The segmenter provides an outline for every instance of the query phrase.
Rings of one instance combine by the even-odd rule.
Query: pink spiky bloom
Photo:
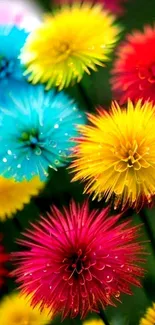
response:
[[[5,254],[3,245],[0,244],[0,289],[1,287],[2,286],[4,282],[4,278],[7,274],[7,271],[4,266],[4,263],[8,261],[8,256],[9,255]],[[0,235],[0,242],[2,238],[2,235]]]
[[[85,0],[86,4],[87,2],[98,3],[103,4],[104,7],[111,12],[118,16],[124,14],[125,11],[124,4],[127,0],[101,0],[91,1]],[[79,2],[80,4],[81,0],[53,0],[58,4],[70,4],[78,2]]]
[[[54,205],[51,209],[51,213],[46,218],[41,216],[41,221],[36,225],[33,224],[32,230],[25,231],[25,239],[17,241],[23,246],[27,248],[23,251],[15,253],[16,268],[13,273],[17,278],[17,282],[21,284],[22,291],[32,297],[32,305],[40,304],[40,308],[50,307],[52,314],[61,313],[63,319],[68,316],[73,318],[79,315],[83,318],[90,311],[99,312],[100,308],[104,308],[108,305],[115,305],[114,301],[119,299],[121,293],[132,294],[130,287],[132,285],[140,286],[139,278],[144,275],[144,270],[137,263],[144,261],[140,256],[143,251],[141,243],[137,242],[139,226],[131,226],[131,222],[129,221],[118,224],[120,215],[108,217],[108,208],[104,209],[100,212],[97,210],[89,211],[88,202],[85,202],[81,207],[72,201],[68,210],[65,207],[61,213]]]
[[[110,11],[116,15],[123,15],[125,11],[124,4],[127,0],[98,0],[98,2],[102,3],[105,7],[106,9]]]
[[[134,103],[139,99],[148,100],[152,101],[155,105],[155,45],[155,27],[145,26],[143,32],[139,31],[136,31],[131,34],[127,35],[126,40],[119,46],[117,51],[117,55],[112,72],[112,78],[111,80],[114,96],[118,101],[119,99],[120,104],[124,104],[130,98]]]

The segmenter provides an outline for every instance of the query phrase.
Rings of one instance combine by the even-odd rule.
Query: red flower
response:
[[[138,31],[134,32],[133,35],[128,35],[125,42],[118,48],[117,56],[112,73],[112,86],[114,93],[115,97],[120,100],[120,104],[124,104],[129,97],[132,101],[136,101],[141,98],[145,100],[149,99],[155,103],[155,45],[155,28],[145,27],[143,33]]]
[[[92,1],[93,3],[99,3],[103,4],[106,9],[117,15],[122,15],[124,12],[125,11],[123,5],[127,0],[95,0],[97,1]],[[81,2],[81,0],[53,0],[56,2],[54,3],[61,4],[69,4],[77,2]],[[88,1],[88,0],[85,0],[86,4]],[[90,2],[91,2],[91,0],[89,1]]]
[[[8,275],[7,274],[7,272],[4,267],[4,263],[8,260],[8,256],[4,253],[4,249],[2,245],[0,243],[0,289],[4,282],[4,276]],[[2,238],[0,234],[0,236],[0,241]]]
[[[21,283],[21,288],[25,294],[33,294],[32,301],[33,306],[41,302],[41,308],[50,307],[53,313],[61,313],[63,319],[68,316],[74,319],[79,313],[82,318],[90,311],[98,312],[107,305],[114,305],[114,300],[119,300],[120,293],[131,294],[130,285],[140,286],[139,277],[143,276],[144,270],[137,264],[143,260],[139,257],[142,252],[142,247],[140,243],[136,242],[138,235],[138,227],[131,227],[130,221],[117,225],[120,215],[108,217],[108,209],[103,209],[100,213],[97,209],[89,213],[88,202],[84,203],[81,207],[72,202],[69,209],[64,208],[63,213],[59,211],[56,207],[52,207],[51,212],[47,218],[42,217],[38,225],[33,225],[33,230],[28,230],[25,234],[26,239],[18,241],[21,245],[26,247],[25,251],[15,253],[15,258],[17,267],[13,274],[17,276],[17,282]]]

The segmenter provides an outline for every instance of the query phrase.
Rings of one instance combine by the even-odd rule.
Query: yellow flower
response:
[[[30,201],[31,196],[36,195],[38,194],[39,190],[43,188],[43,184],[38,177],[34,177],[31,181],[27,181],[25,180],[21,182],[16,182],[12,179],[7,179],[3,177],[0,177],[0,203],[1,201],[0,208],[0,220],[5,221],[7,217],[11,217],[13,213],[14,213],[18,210],[22,209],[24,205]]]
[[[88,114],[88,118],[92,125],[79,126],[82,137],[76,140],[79,144],[75,148],[75,159],[71,167],[76,173],[73,180],[83,180],[87,181],[85,189],[85,193],[94,193],[93,198],[98,197],[99,201],[103,196],[107,202],[113,198],[115,209],[119,204],[123,208],[127,203],[131,206],[138,208],[144,203],[144,200],[151,201],[151,197],[155,194],[155,108],[152,103],[146,102],[143,105],[140,99],[135,106],[129,101],[126,108],[121,109],[117,103],[113,103],[110,113],[102,109],[98,111],[99,115],[95,116]]]
[[[100,319],[92,319],[88,320],[84,322],[83,321],[83,325],[105,325],[103,321]]]
[[[92,6],[92,4],[75,4],[71,7],[67,6],[61,8],[53,14],[46,16],[44,21],[41,26],[33,31],[29,36],[21,53],[21,62],[28,67],[24,75],[30,74],[29,79],[34,85],[38,82],[47,83],[46,90],[54,86],[58,86],[60,90],[65,87],[69,86],[72,81],[80,81],[86,71],[89,75],[91,69],[96,71],[96,65],[103,66],[103,62],[108,61],[108,56],[107,56],[117,40],[120,29],[114,25],[114,17],[99,5]]]
[[[154,325],[155,323],[155,303],[153,303],[153,306],[147,309],[146,313],[143,318],[141,318],[139,325]]]
[[[0,324],[3,325],[44,325],[49,324],[51,318],[49,316],[48,310],[44,310],[41,314],[37,305],[34,309],[30,306],[29,299],[20,295],[19,293],[15,293],[8,296],[3,299],[0,304]]]

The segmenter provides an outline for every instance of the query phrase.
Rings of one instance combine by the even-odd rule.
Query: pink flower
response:
[[[5,262],[9,261],[8,260],[8,258],[7,254],[5,254],[3,246],[0,244],[0,289],[1,287],[2,286],[4,282],[4,278],[7,274],[7,271],[4,266]],[[1,243],[2,237],[2,236],[0,233],[0,241]]]
[[[100,3],[104,5],[106,9],[117,15],[122,15],[124,12],[125,11],[124,4],[127,0],[95,0],[97,1],[92,1],[92,3]],[[69,4],[79,2],[81,2],[81,0],[53,0],[56,2],[54,3],[61,4]],[[88,0],[85,0],[85,1],[87,4]],[[89,1],[90,3],[91,1],[91,0]]]
[[[33,229],[26,231],[24,240],[19,240],[19,243],[27,248],[14,254],[17,267],[13,273],[17,278],[17,282],[21,284],[21,288],[25,294],[33,294],[32,301],[33,306],[41,302],[41,309],[46,306],[50,308],[53,313],[61,313],[63,319],[68,316],[74,319],[79,313],[82,318],[90,311],[98,312],[107,305],[114,305],[114,301],[119,299],[121,293],[131,294],[131,285],[140,286],[139,277],[143,276],[144,270],[137,264],[143,261],[140,256],[143,250],[141,244],[136,242],[139,227],[131,226],[130,221],[124,222],[118,225],[120,215],[108,217],[108,208],[104,209],[100,212],[97,210],[89,211],[88,203],[86,201],[81,207],[72,202],[69,209],[64,208],[62,213],[54,205],[51,209],[51,212],[47,218],[42,217],[38,225],[33,225]]]
[[[101,3],[105,5],[106,9],[107,9],[117,15],[122,15],[124,12],[125,11],[124,4],[127,0],[97,0]]]
[[[24,27],[27,28],[27,26],[29,31],[39,24],[39,14],[36,8],[29,2],[28,2],[20,0],[13,1],[15,0],[3,0],[1,1],[0,2],[0,24],[3,25],[7,24],[16,25],[20,27]]]

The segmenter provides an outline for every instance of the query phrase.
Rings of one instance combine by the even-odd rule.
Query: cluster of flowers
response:
[[[155,192],[155,106],[155,50],[152,46],[155,40],[155,27],[145,27],[143,32],[137,31],[127,37],[117,50],[117,56],[112,72],[111,82],[114,96],[119,102],[113,102],[109,111],[99,107],[95,114],[87,114],[79,108],[76,102],[65,93],[63,89],[80,82],[85,72],[90,74],[92,70],[96,71],[98,66],[104,67],[109,59],[119,37],[121,30],[114,17],[102,3],[76,2],[69,5],[61,6],[56,11],[49,13],[33,31],[27,32],[15,25],[7,24],[0,26],[0,84],[1,88],[0,109],[0,183],[1,196],[0,217],[3,221],[10,217],[43,188],[48,178],[49,167],[55,170],[61,167],[70,165],[69,170],[74,173],[73,181],[81,180],[85,183],[84,193],[92,194],[92,199],[102,200],[111,204],[114,209],[119,209],[120,213],[110,216],[110,207],[100,210],[90,210],[88,200],[80,206],[73,200],[68,208],[64,207],[60,210],[53,205],[50,213],[24,233],[25,238],[18,241],[23,250],[12,254],[16,266],[13,274],[20,285],[21,294],[16,294],[2,302],[0,309],[0,324],[47,324],[54,315],[61,314],[62,318],[80,316],[84,318],[90,311],[99,312],[107,306],[119,301],[121,293],[131,294],[131,285],[140,286],[140,279],[144,274],[144,269],[140,264],[144,262],[144,244],[138,239],[140,236],[139,227],[131,225],[131,221],[120,221],[124,209],[131,207],[137,210],[142,208],[144,204],[152,202]],[[6,272],[2,267],[7,258],[0,246],[0,285]],[[11,304],[12,308],[9,314],[5,312]],[[141,324],[146,324],[143,318]]]

